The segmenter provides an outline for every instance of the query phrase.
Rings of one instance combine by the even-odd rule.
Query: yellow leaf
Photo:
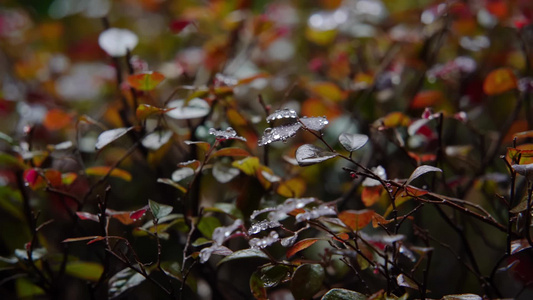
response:
[[[106,176],[110,171],[112,167],[104,166],[99,166],[95,167],[86,168],[85,173],[88,175],[102,176]],[[110,176],[120,178],[126,181],[131,181],[132,177],[130,173],[124,170],[118,168],[114,168],[109,175]]]
[[[500,94],[507,91],[511,90],[517,87],[517,79],[513,72],[510,68],[501,68],[492,71],[486,77],[483,85],[483,89],[486,94],[490,96]]]
[[[302,196],[305,191],[306,187],[306,182],[302,178],[296,177],[294,178],[293,178],[283,182],[279,185],[277,189],[277,193],[282,196],[289,198],[298,198]]]

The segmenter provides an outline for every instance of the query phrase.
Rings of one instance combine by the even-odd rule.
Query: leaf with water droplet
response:
[[[233,251],[226,247],[221,245],[215,244],[211,246],[206,248],[203,248],[200,252],[199,256],[200,258],[200,262],[203,263],[207,262],[212,254],[214,254],[226,256],[230,255],[234,252]]]
[[[426,173],[431,172],[441,172],[443,171],[439,168],[427,165],[422,165],[424,166],[420,166],[415,169],[409,178],[405,183],[405,185],[409,185],[413,180]]]
[[[221,244],[229,238],[233,232],[242,226],[243,224],[242,220],[238,219],[236,219],[233,224],[224,227],[220,226],[214,229],[212,234],[212,238],[215,243],[220,244]]]
[[[134,128],[132,127],[128,127],[130,128],[118,128],[102,132],[98,137],[95,147],[98,150],[102,149],[102,148],[121,137]]]
[[[294,235],[286,237],[281,240],[281,245],[285,247],[289,247],[293,245],[296,241],[298,237],[298,235],[296,232]]]
[[[248,233],[250,235],[254,235],[259,233],[264,230],[273,228],[281,226],[281,225],[278,221],[262,220],[250,226]]]
[[[271,231],[268,236],[267,236],[263,238],[252,238],[249,242],[250,247],[253,249],[263,249],[271,245],[279,240],[279,236],[277,232],[275,231]]]
[[[273,121],[279,119],[283,119],[296,118],[299,116],[298,115],[295,110],[287,108],[283,108],[285,109],[277,110],[268,116],[267,115],[266,121],[269,123]]]
[[[209,114],[210,108],[209,104],[205,100],[198,98],[194,98],[187,102],[187,104],[185,100],[176,100],[172,101],[168,104],[168,108],[174,108],[166,113],[166,115],[172,118],[177,119],[191,119],[200,118],[205,116]]]
[[[362,134],[358,134],[342,133],[339,137],[339,141],[341,144],[347,151],[352,152],[357,150],[364,146],[368,141],[369,139],[370,138],[366,135]]]
[[[300,122],[304,124],[305,127],[312,130],[319,131],[325,127],[329,122],[325,117],[312,117],[306,118],[308,117],[302,117],[304,118],[300,118]]]
[[[225,130],[217,130],[213,128],[209,128],[209,134],[214,135],[215,135],[217,139],[221,140],[234,139],[238,139],[244,141],[246,141],[245,137],[237,136],[237,132],[231,127],[229,127]]]
[[[300,166],[307,166],[322,162],[337,156],[337,154],[318,147],[310,144],[304,144],[297,149],[296,154],[296,160]]]
[[[317,207],[315,207],[309,210],[305,209],[303,213],[300,213],[296,215],[296,223],[309,220],[318,218],[322,216],[329,215],[334,215],[337,213],[334,208],[326,204],[322,204]]]
[[[293,137],[302,126],[299,122],[280,126],[272,128],[266,128],[261,138],[258,143],[259,146],[264,146],[269,144],[273,142],[281,141],[285,141],[290,138]]]
[[[533,178],[533,163],[531,164],[526,164],[522,165],[518,164],[513,164],[512,167],[517,173],[527,178],[529,179],[527,180],[532,180]]]

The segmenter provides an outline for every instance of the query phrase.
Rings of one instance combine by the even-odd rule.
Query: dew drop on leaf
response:
[[[277,141],[285,141],[290,138],[294,136],[299,129],[303,126],[299,123],[294,123],[292,124],[284,125],[272,128],[267,128],[264,132],[262,137],[257,144],[260,146],[264,146]]]
[[[269,123],[277,119],[280,119],[297,118],[298,116],[295,110],[286,108],[279,110],[277,110],[268,116],[267,115],[266,121]]]
[[[304,125],[306,127],[309,129],[313,130],[318,131],[324,128],[329,122],[325,117],[313,117],[309,118],[305,117],[300,119],[300,120]]]

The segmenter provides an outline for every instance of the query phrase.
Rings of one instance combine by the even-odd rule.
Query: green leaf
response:
[[[214,230],[218,227],[222,226],[218,218],[211,216],[205,216],[203,217],[202,217],[197,227],[202,234],[207,238],[211,239]]]
[[[1,152],[3,153],[0,153],[0,167],[5,167],[9,168],[12,167],[16,167],[20,169],[25,169],[25,165],[15,157],[9,154],[5,153]]]
[[[290,288],[293,295],[296,299],[310,299],[321,289],[323,281],[325,277],[325,272],[322,266],[318,264],[304,264],[297,268],[292,277]]]
[[[345,289],[340,288],[336,288],[328,291],[321,299],[324,300],[363,300],[367,299],[367,296],[357,292]]]
[[[22,207],[22,203],[20,191],[15,190],[8,186],[0,186],[0,208],[11,215],[20,220],[25,220]]]
[[[249,283],[251,291],[256,300],[265,300],[267,299],[267,295],[266,290],[259,271],[255,271],[250,278],[250,282]]]
[[[168,215],[172,212],[173,208],[172,206],[161,204],[151,200],[149,200],[149,206],[152,213],[156,219],[160,219]]]
[[[66,273],[74,277],[86,280],[93,281],[98,281],[102,274],[104,270],[103,265],[93,262],[74,261],[68,263],[65,270]]]
[[[284,265],[276,265],[272,266],[268,266],[264,267],[257,272],[262,282],[264,287],[268,288],[277,286],[281,282],[289,276],[290,276],[290,271],[288,266]]]
[[[270,259],[266,254],[261,251],[257,249],[246,249],[238,251],[237,251],[232,254],[227,256],[221,260],[218,264],[219,265],[229,261],[240,259],[249,258],[260,258],[269,260]]]
[[[31,300],[34,296],[46,294],[45,293],[45,291],[38,286],[34,284],[28,279],[23,277],[24,278],[18,278],[16,281],[16,287],[18,299],[30,298]]]
[[[0,140],[3,140],[12,145],[14,142],[14,140],[8,135],[2,132],[0,132]]]
[[[426,173],[431,172],[441,172],[443,171],[439,168],[427,165],[423,165],[418,167],[413,171],[413,172],[409,178],[405,183],[404,185],[406,186],[408,185],[415,179]]]

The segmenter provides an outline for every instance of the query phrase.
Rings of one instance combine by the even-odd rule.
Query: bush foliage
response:
[[[533,166],[532,90],[533,6],[530,1],[491,0],[481,1],[395,1],[391,0],[247,1],[71,0],[7,1],[0,11],[1,74],[0,109],[0,293],[7,298],[80,299],[378,299],[438,298],[449,299],[524,298],[532,297],[533,267],[531,225]]]

